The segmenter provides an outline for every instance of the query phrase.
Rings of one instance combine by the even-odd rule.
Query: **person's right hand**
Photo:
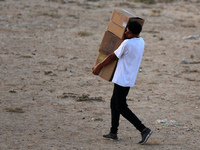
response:
[[[99,75],[99,74],[101,70],[100,65],[97,65],[91,69],[94,70],[91,72],[95,75]]]

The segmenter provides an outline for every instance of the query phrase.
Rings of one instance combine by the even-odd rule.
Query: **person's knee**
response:
[[[127,109],[127,105],[118,105],[116,108],[117,111],[121,114]]]

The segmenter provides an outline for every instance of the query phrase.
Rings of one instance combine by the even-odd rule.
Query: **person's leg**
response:
[[[126,101],[126,97],[128,94],[130,88],[128,87],[122,87],[116,84],[115,87],[115,94],[116,108],[119,113],[130,122],[141,132],[146,128],[134,113],[129,109],[127,104]]]
[[[111,124],[110,133],[102,136],[106,139],[117,140],[118,140],[117,134],[119,123],[120,114],[119,113],[116,108],[116,105],[115,94],[116,96],[115,92],[116,90],[114,85],[113,94],[111,98],[110,104],[111,112]]]
[[[113,134],[117,134],[119,124],[120,114],[116,108],[116,102],[115,97],[116,93],[115,93],[117,90],[115,85],[114,84],[113,94],[110,102],[111,114],[111,127],[110,132]]]

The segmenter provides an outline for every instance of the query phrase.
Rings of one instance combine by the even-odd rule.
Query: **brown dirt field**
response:
[[[73,149],[82,150],[105,149],[136,150],[200,150],[200,143],[199,139],[200,131],[200,30],[200,2],[196,0],[178,1],[170,3],[160,3],[152,4],[138,3],[127,0],[122,1],[118,0],[113,1],[99,0],[72,0],[68,1],[60,0],[36,0],[32,1],[20,0],[0,0],[0,7],[0,93],[0,150],[69,150]],[[136,85],[129,91],[128,102],[130,109],[154,132],[145,146],[136,144],[141,139],[140,133],[127,121],[121,116],[119,131],[119,141],[115,142],[102,139],[102,135],[109,132],[110,124],[110,114],[109,101],[113,88],[113,84],[93,75],[91,69],[95,62],[100,44],[112,13],[115,8],[123,8],[146,20],[141,35],[145,39],[146,45],[140,71],[136,81]],[[182,59],[187,60],[185,64]]]

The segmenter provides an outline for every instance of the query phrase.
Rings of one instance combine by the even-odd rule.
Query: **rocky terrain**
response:
[[[103,0],[10,0],[0,0],[0,101],[0,150],[70,150],[74,149],[81,150],[106,150],[111,149],[130,150],[198,150],[200,146],[199,136],[200,132],[200,18],[200,0],[183,0],[171,2],[159,2],[152,4],[127,0],[113,0],[109,1]],[[128,104],[132,111],[154,132],[145,146],[137,144],[141,139],[140,133],[126,120],[121,117],[118,137],[120,141],[116,142],[102,139],[102,135],[109,132],[110,124],[110,113],[109,102],[113,88],[113,83],[104,80],[92,74],[92,68],[96,60],[100,44],[112,13],[115,8],[125,9],[144,19],[145,23],[141,35],[146,42],[144,55],[135,86],[131,88],[128,97]]]

